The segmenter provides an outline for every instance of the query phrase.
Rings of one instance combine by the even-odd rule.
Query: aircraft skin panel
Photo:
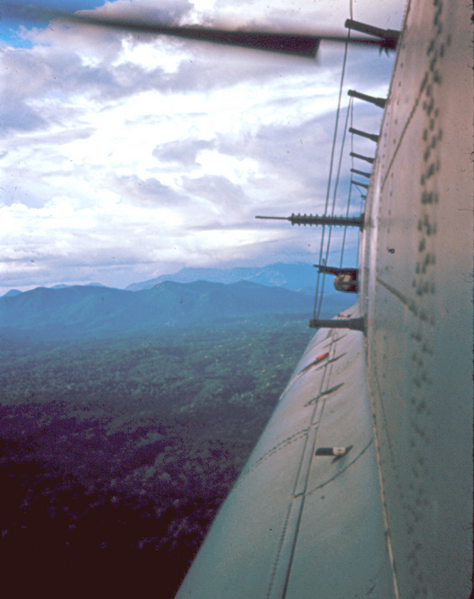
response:
[[[347,455],[336,461],[331,457],[314,456],[308,475],[302,514],[285,599],[295,599],[308,596],[323,597],[349,597],[366,596],[389,599],[395,597],[386,541],[370,406],[370,402],[366,380],[360,376],[365,370],[365,353],[362,333],[352,332],[338,343],[338,353],[342,357],[328,366],[328,389],[344,382],[343,386],[324,397],[324,407],[317,431],[316,447],[353,446]],[[308,589],[314,589],[314,595],[308,595]]]
[[[393,76],[390,97],[385,113],[377,156],[367,200],[368,226],[364,232],[361,300],[368,317],[367,340],[370,390],[372,397],[390,539],[400,598],[470,597],[472,560],[472,304],[473,192],[470,153],[472,149],[472,54],[469,4],[461,2],[409,2]]]
[[[378,488],[377,465],[375,453],[372,446],[357,455],[347,472],[325,485],[321,483],[309,488],[305,497],[305,502],[285,599],[296,599],[304,597],[373,597],[377,599],[391,599],[395,597],[384,531],[383,516],[380,507],[380,497],[366,490]],[[353,456],[346,460],[352,462]]]
[[[266,597],[271,584],[274,565],[280,549],[280,543],[290,512],[292,495],[305,440],[301,438],[295,442],[287,444],[278,454],[278,459],[269,459],[259,468],[249,473],[242,484],[236,486],[225,501],[176,597],[207,598],[212,597],[232,598],[253,597]],[[280,469],[283,461],[285,469]]]
[[[270,599],[323,597],[328,599],[367,594],[376,599],[394,599],[393,580],[386,538],[366,372],[363,334],[356,331],[319,329],[296,369],[247,465],[224,503],[176,597],[237,599],[246,596]],[[315,456],[317,447],[344,447],[353,446],[347,454],[335,460],[333,456]],[[359,315],[355,307],[345,312],[343,317]]]
[[[245,467],[237,484],[241,482],[248,472],[258,467],[262,462],[275,454],[285,445],[307,436],[312,420],[319,414],[319,410],[315,411],[316,399],[320,393],[326,391],[327,385],[327,360],[339,360],[339,353],[331,335],[322,345],[318,344],[319,355],[314,354],[314,342],[310,343],[280,399],[265,430],[253,451]],[[297,396],[299,409],[295,410],[294,400],[286,400],[289,394],[293,397]]]

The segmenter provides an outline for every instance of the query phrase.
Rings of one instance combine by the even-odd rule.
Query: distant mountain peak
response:
[[[13,297],[18,295],[22,293],[22,291],[15,289],[11,289],[5,294],[1,297]]]
[[[316,279],[316,271],[311,264],[300,263],[289,264],[280,262],[261,267],[236,267],[228,269],[212,268],[184,268],[172,275],[162,275],[150,280],[129,285],[126,289],[132,291],[138,291],[155,287],[165,281],[171,281],[179,283],[191,283],[201,280],[214,283],[232,284],[241,281],[247,281],[269,287],[281,287],[293,291],[305,290],[309,287],[313,287]]]
[[[83,285],[73,284],[58,284],[51,287],[49,288],[54,289],[61,289],[73,287],[107,287],[103,285],[104,284],[93,282],[91,282]]]

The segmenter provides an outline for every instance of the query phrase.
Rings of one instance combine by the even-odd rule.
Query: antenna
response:
[[[346,28],[377,37],[383,39],[386,43],[384,47],[387,49],[395,49],[401,33],[400,31],[387,29],[387,30],[370,25],[350,19],[347,19],[345,23]]]
[[[366,101],[372,103],[381,108],[385,108],[387,100],[383,98],[370,96],[365,94],[360,93],[354,90],[349,90],[348,93],[349,96]]]
[[[375,158],[372,158],[368,157],[352,152],[350,154],[351,158],[352,157],[360,159],[372,164],[375,162]]]
[[[257,219],[280,220],[286,220],[290,221],[292,225],[320,225],[343,226],[352,226],[362,229],[364,225],[364,214],[352,217],[332,216],[304,215],[299,214],[297,215],[293,214],[289,217],[258,216],[254,217]]]
[[[367,190],[368,190],[369,186],[365,184],[352,180],[351,179],[351,184],[356,186],[361,187]]]
[[[377,143],[379,140],[379,135],[374,134],[370,134],[356,129],[351,127],[350,129],[349,127],[349,132],[360,136],[369,139],[374,142]]]
[[[371,175],[371,173],[364,172],[356,169],[351,169],[350,173],[358,174],[367,178],[370,179]]]

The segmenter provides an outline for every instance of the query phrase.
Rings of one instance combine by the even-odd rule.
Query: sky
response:
[[[292,226],[288,222],[256,220],[255,215],[288,216],[293,212],[321,214],[324,209],[344,46],[322,42],[316,61],[182,40],[53,22],[8,21],[3,0],[0,4],[1,116],[0,179],[0,296],[13,288],[24,291],[39,286],[96,282],[118,288],[190,267],[264,266],[278,261],[316,263],[320,242],[321,228]],[[350,15],[350,0],[275,0],[270,4],[261,0],[171,0],[119,0],[104,3],[92,0],[37,0],[35,5],[72,10],[94,10],[103,14],[139,17],[177,24],[316,33],[320,30],[346,32],[342,24]],[[337,152],[340,148],[349,88],[375,96],[387,96],[394,57],[372,49],[349,48]],[[352,0],[353,19],[388,28],[401,28],[405,0]],[[355,101],[352,126],[375,134],[381,128],[382,110],[365,102]],[[336,214],[344,214],[348,200],[351,139],[347,137],[336,201]],[[346,242],[345,266],[357,265],[357,231],[351,231]],[[354,137],[353,150],[373,157],[375,143]],[[341,246],[342,229],[333,229],[331,249],[335,259]],[[361,211],[360,194],[352,190],[353,214]],[[357,161],[353,166],[367,172],[369,164]]]

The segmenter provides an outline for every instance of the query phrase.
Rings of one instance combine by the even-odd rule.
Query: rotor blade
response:
[[[314,58],[322,40],[380,47],[385,47],[385,40],[366,38],[349,38],[345,35],[305,35],[293,33],[286,33],[235,31],[196,27],[173,26],[157,22],[147,22],[137,19],[113,18],[106,16],[79,14],[45,9],[11,3],[1,3],[4,12],[3,16],[21,20],[60,19],[70,23],[104,27],[140,33],[167,35],[194,40],[223,44],[252,49],[261,50],[309,58]]]

